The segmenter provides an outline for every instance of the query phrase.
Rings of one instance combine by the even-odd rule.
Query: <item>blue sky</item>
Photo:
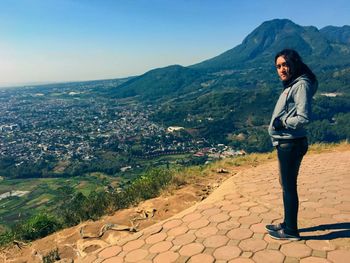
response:
[[[84,0],[0,0],[0,86],[9,86],[21,83],[34,83],[102,79],[123,77],[141,74],[151,69],[173,64],[190,65],[215,56],[239,44],[253,30],[265,21],[277,18],[287,18],[302,26],[315,25],[318,29],[328,25],[341,26],[350,24],[350,2],[346,0],[319,1],[305,0],[284,1],[276,0],[260,0],[252,1],[230,0]]]

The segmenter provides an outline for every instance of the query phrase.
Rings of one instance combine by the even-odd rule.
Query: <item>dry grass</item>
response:
[[[320,143],[314,144],[309,147],[309,153],[313,154],[314,153],[330,152],[337,151],[345,151],[350,150],[350,145],[348,141],[342,141],[344,142],[336,143]]]
[[[178,189],[186,185],[203,184],[211,182],[218,178],[218,171],[223,169],[228,171],[231,175],[242,169],[246,169],[251,167],[255,167],[261,164],[271,161],[275,161],[277,158],[276,150],[269,153],[255,153],[219,160],[204,166],[194,166],[178,170],[173,173],[172,179],[165,190],[163,191],[171,194],[174,190]],[[332,144],[319,143],[310,145],[308,154],[316,154],[325,152],[344,151],[350,150],[350,144],[346,141]]]

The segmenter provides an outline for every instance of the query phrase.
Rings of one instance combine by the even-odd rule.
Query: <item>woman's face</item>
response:
[[[276,65],[277,72],[279,76],[282,81],[286,81],[290,80],[291,76],[291,71],[290,67],[287,62],[283,56],[281,56],[277,58],[275,67]]]

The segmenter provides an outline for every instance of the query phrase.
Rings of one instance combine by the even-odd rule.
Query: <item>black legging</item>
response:
[[[281,140],[277,148],[278,157],[279,163],[280,175],[279,179],[282,189],[283,193],[284,215],[284,220],[283,224],[287,232],[293,233],[298,233],[297,218],[298,214],[299,202],[297,188],[297,179],[300,166],[302,160],[308,149],[308,143],[306,138],[298,138],[300,139]]]

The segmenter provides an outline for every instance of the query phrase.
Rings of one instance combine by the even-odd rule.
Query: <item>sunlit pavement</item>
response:
[[[202,263],[211,262],[260,262],[264,263],[271,262],[301,262],[305,263],[314,262],[350,262],[350,151],[308,155],[304,158],[299,177],[299,196],[300,200],[299,225],[302,241],[277,241],[269,237],[264,228],[265,224],[280,222],[282,218],[282,208],[281,191],[278,181],[278,175],[277,162],[264,164],[237,174],[226,181],[204,201],[171,218],[143,230],[125,239],[121,239],[118,243],[93,253],[76,261],[85,263],[152,262],[198,262]]]

